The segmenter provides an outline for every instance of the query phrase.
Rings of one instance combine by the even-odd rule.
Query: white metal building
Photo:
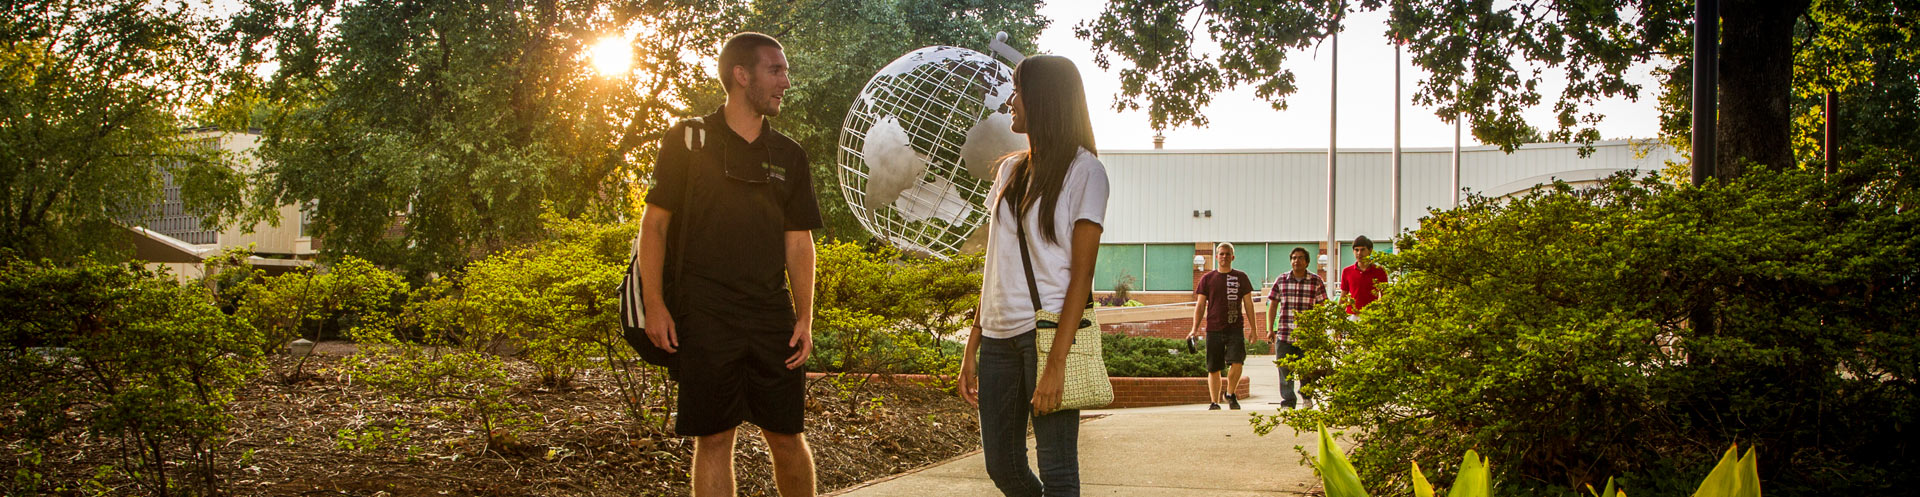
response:
[[[1324,254],[1326,231],[1326,151],[1322,149],[1282,149],[1278,150],[1113,150],[1099,154],[1108,170],[1111,192],[1095,284],[1096,291],[1109,290],[1125,274],[1135,278],[1134,289],[1164,291],[1191,290],[1195,254],[1209,257],[1212,243],[1233,241],[1239,254],[1235,267],[1264,282],[1287,268],[1286,253],[1296,246]],[[1611,141],[1595,143],[1592,155],[1582,159],[1575,144],[1530,144],[1508,154],[1495,147],[1470,147],[1461,149],[1460,189],[1494,198],[1524,192],[1557,179],[1577,184],[1591,183],[1620,171],[1654,173],[1682,157],[1663,145],[1641,142]],[[1348,149],[1338,152],[1335,237],[1341,241],[1341,265],[1352,263],[1350,241],[1363,234],[1377,241],[1378,249],[1386,249],[1391,236],[1391,149]],[[1402,222],[1405,229],[1415,229],[1430,209],[1451,207],[1452,148],[1405,148],[1402,152]]]

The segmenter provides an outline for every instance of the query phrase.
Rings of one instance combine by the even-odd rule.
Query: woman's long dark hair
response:
[[[1083,83],[1075,65],[1067,58],[1050,55],[1039,55],[1024,59],[1014,70],[1014,84],[1023,104],[1030,149],[1012,154],[1017,160],[1001,196],[1012,194],[1019,200],[1015,213],[1017,220],[1037,204],[1042,215],[1038,216],[1043,236],[1051,243],[1059,244],[1053,215],[1071,164],[1081,148],[1097,154]]]

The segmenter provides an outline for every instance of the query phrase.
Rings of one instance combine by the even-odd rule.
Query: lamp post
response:
[[[1337,270],[1339,262],[1338,242],[1335,236],[1337,141],[1338,49],[1338,34],[1344,10],[1344,2],[1336,5],[1334,22],[1331,28],[1331,80],[1328,154],[1327,163],[1327,190],[1326,228],[1327,252],[1330,258],[1329,275],[1329,297],[1332,297],[1332,289],[1338,287],[1339,274]]]
[[[1394,41],[1394,87],[1393,108],[1394,124],[1391,166],[1391,195],[1390,208],[1392,212],[1392,239],[1398,237],[1403,229],[1401,208],[1402,190],[1401,112],[1400,100],[1401,96],[1401,61],[1402,41],[1396,37]]]

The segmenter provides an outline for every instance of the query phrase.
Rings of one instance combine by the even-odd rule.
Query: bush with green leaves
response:
[[[362,323],[390,318],[405,301],[410,287],[398,274],[373,265],[364,259],[348,256],[338,261],[313,270],[302,269],[258,280],[244,279],[229,283],[249,282],[235,314],[261,331],[260,351],[267,354],[282,351],[291,340],[303,338],[318,342],[328,330],[345,336]],[[305,356],[288,371],[275,371],[283,381],[304,377]]]
[[[1198,377],[1206,375],[1205,350],[1194,353],[1188,351],[1185,340],[1130,336],[1122,334],[1107,334],[1102,336],[1102,353],[1109,375],[1115,377]]]
[[[835,242],[818,245],[814,333],[815,350],[807,365],[809,370],[828,372],[955,374],[958,369],[964,331],[971,325],[967,314],[978,304],[982,262],[978,255],[961,255],[948,260],[906,254],[888,247],[868,248],[853,243]]]
[[[17,442],[24,453],[10,454],[15,470],[7,495],[79,492],[86,482],[48,481],[35,469],[42,456],[84,439],[109,439],[121,462],[98,470],[98,475],[123,475],[149,494],[218,493],[221,473],[213,453],[226,433],[233,394],[257,368],[259,334],[247,322],[219,311],[203,287],[179,284],[171,276],[134,265],[101,264],[84,258],[70,266],[13,259],[0,260],[0,330],[0,438]]]
[[[531,428],[524,413],[524,407],[509,399],[517,385],[499,356],[436,344],[409,343],[396,339],[391,332],[399,320],[392,318],[384,319],[355,329],[354,338],[360,348],[342,363],[355,379],[383,392],[396,401],[424,404],[442,419],[456,423],[475,423],[481,444],[481,454],[500,448]]]
[[[476,316],[468,330],[470,339],[482,342],[509,341],[524,348],[524,357],[539,368],[543,383],[557,387],[567,386],[578,370],[594,366],[596,358],[605,357],[623,340],[615,288],[620,284],[627,266],[628,242],[635,235],[635,226],[601,224],[565,219],[549,214],[545,219],[550,238],[537,244],[492,255],[469,266],[464,275],[465,300]]]
[[[1789,494],[1884,494],[1920,484],[1920,451],[1909,422],[1920,417],[1920,320],[1920,195],[1913,162],[1855,165],[1826,180],[1814,173],[1756,171],[1735,180],[1694,187],[1612,178],[1596,189],[1575,190],[1563,185],[1511,200],[1472,198],[1460,209],[1433,213],[1390,254],[1375,255],[1393,276],[1382,297],[1351,322],[1332,304],[1301,314],[1300,330],[1332,330],[1333,334],[1297,333],[1306,356],[1292,362],[1296,370],[1328,370],[1332,374],[1308,389],[1329,402],[1323,410],[1295,410],[1264,421],[1306,429],[1318,425],[1356,427],[1355,466],[1376,490],[1405,489],[1402,467],[1408,459],[1436,468],[1450,456],[1473,448],[1507,464],[1496,469],[1507,484],[1540,495],[1565,494],[1610,476],[1655,495],[1685,493],[1692,485],[1678,476],[1701,468],[1717,448],[1736,442],[1769,448],[1761,463],[1778,470],[1769,485]]]

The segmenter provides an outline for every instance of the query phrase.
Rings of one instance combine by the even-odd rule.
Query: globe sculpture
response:
[[[988,218],[984,206],[998,157],[1027,148],[1025,136],[1010,131],[1011,117],[1008,102],[1013,92],[1012,69],[984,53],[959,47],[937,46],[915,50],[891,62],[870,79],[850,108],[839,137],[837,177],[846,202],[865,229],[901,248],[946,258],[964,251],[968,240]]]

